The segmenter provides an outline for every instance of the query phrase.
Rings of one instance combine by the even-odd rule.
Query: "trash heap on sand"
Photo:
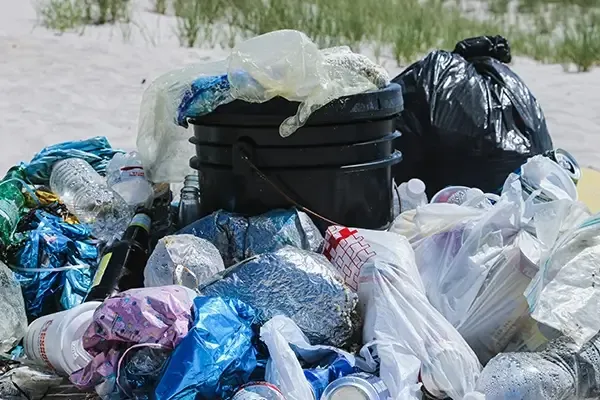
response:
[[[510,48],[502,37],[478,37],[459,42],[453,52],[434,51],[392,80],[384,69],[346,47],[320,49],[299,31],[276,31],[241,43],[221,62],[187,66],[158,78],[147,90],[142,101],[137,152],[114,150],[103,137],[51,145],[9,171],[0,183],[0,310],[5,317],[0,332],[1,363],[0,398],[203,399],[245,400],[583,399],[600,397],[600,289],[596,288],[600,243],[600,221],[578,199],[576,186],[581,173],[575,159],[564,150],[554,149],[542,112],[533,94],[509,68]],[[194,138],[189,140],[188,125],[194,126]]]

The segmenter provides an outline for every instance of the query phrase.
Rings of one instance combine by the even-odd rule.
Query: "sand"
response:
[[[144,90],[151,81],[159,75],[187,63],[222,59],[228,53],[222,49],[182,49],[174,32],[174,18],[156,15],[150,12],[145,4],[136,2],[131,25],[86,27],[84,33],[67,33],[58,35],[38,25],[34,8],[30,1],[0,0],[0,133],[4,144],[3,155],[0,159],[0,171],[5,171],[19,161],[27,161],[44,146],[68,140],[76,140],[98,135],[106,136],[114,147],[135,149],[140,101]],[[600,97],[595,90],[600,84],[600,69],[585,73],[565,73],[560,65],[543,65],[527,59],[517,58],[512,68],[524,79],[538,99],[545,113],[555,145],[571,152],[582,165],[600,169]],[[389,60],[384,64],[392,76],[397,75],[402,69]]]

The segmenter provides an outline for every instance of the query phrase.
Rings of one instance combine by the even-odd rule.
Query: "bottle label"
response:
[[[105,272],[107,266],[111,258],[113,253],[111,252],[106,254],[105,254],[100,261],[96,274],[95,274],[93,282],[91,286],[94,287],[99,285]]]
[[[116,184],[132,180],[139,179],[145,179],[145,172],[142,166],[125,166],[120,168],[118,176],[114,180],[113,184]]]
[[[143,228],[146,232],[150,233],[151,219],[148,215],[141,213],[140,214],[136,214],[133,218],[129,226],[137,226]]]

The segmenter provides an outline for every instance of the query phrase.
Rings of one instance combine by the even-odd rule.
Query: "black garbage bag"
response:
[[[453,52],[433,51],[423,59],[413,64],[393,80],[402,86],[405,108],[397,119],[397,128],[403,135],[397,140],[396,147],[404,154],[404,161],[394,168],[394,178],[398,184],[417,176],[426,183],[429,197],[448,185],[461,185],[479,188],[486,192],[496,192],[503,184],[507,176],[531,157],[553,148],[543,113],[536,99],[524,83],[504,62],[511,62],[510,50],[507,40],[499,36],[486,36],[463,40],[457,44]]]

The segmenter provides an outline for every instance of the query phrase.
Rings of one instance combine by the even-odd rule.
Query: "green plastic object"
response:
[[[0,242],[5,246],[10,244],[14,232],[20,219],[20,215],[25,203],[25,199],[22,192],[21,185],[18,181],[6,180],[1,182],[0,183]]]

